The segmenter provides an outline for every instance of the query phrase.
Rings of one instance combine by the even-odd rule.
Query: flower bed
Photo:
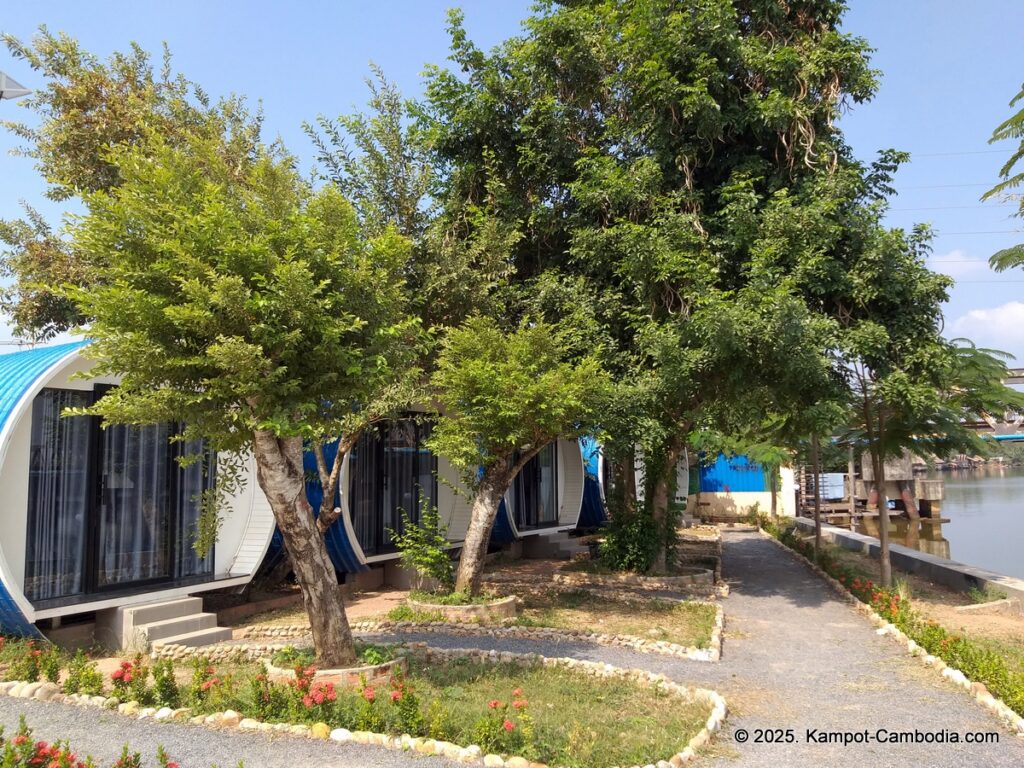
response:
[[[67,743],[50,743],[32,738],[32,732],[22,715],[17,733],[9,739],[4,739],[4,728],[0,725],[0,765],[4,768],[35,768],[43,765],[49,768],[97,768],[91,757],[82,762]],[[139,753],[131,753],[125,744],[120,757],[110,768],[142,768],[143,764]],[[179,764],[171,760],[162,747],[157,747],[156,764],[159,768],[179,768]]]
[[[1024,673],[1010,669],[1001,656],[947,630],[934,621],[927,620],[917,614],[897,589],[878,586],[870,580],[860,578],[832,556],[826,547],[821,549],[815,563],[813,543],[796,537],[790,529],[783,530],[773,526],[766,526],[763,533],[806,559],[810,566],[881,624],[879,632],[892,635],[906,646],[910,652],[923,658],[924,662],[936,668],[946,677],[972,693],[979,702],[1008,722],[1020,736],[1024,734]]]
[[[545,658],[537,655],[426,648],[425,644],[409,644],[410,671],[385,686],[363,685],[358,691],[341,689],[305,674],[281,686],[253,666],[219,670],[197,659],[188,691],[162,689],[160,697],[172,696],[190,708],[144,707],[138,702],[75,694],[64,696],[51,683],[4,683],[0,693],[52,685],[50,700],[108,707],[135,718],[190,719],[192,723],[299,735],[386,746],[488,765],[571,764],[649,764],[660,753],[675,766],[691,759],[723,721],[726,711],[725,701],[714,691],[688,688],[655,674],[584,661]],[[142,678],[143,669],[128,661],[134,685]],[[156,699],[158,686],[142,686],[148,701]]]

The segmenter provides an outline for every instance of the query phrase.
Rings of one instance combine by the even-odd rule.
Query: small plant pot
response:
[[[332,683],[336,688],[358,689],[365,685],[376,687],[387,687],[395,674],[404,674],[407,670],[407,660],[403,655],[378,665],[366,665],[347,668],[321,669],[317,668],[312,682]],[[269,659],[264,659],[263,663],[269,680],[275,683],[287,684],[296,681],[295,670],[275,666]]]
[[[468,622],[487,620],[499,621],[503,619],[513,618],[517,615],[518,601],[515,596],[508,596],[491,602],[460,605],[450,605],[429,603],[412,600],[407,600],[408,606],[416,611],[434,614],[441,614],[447,621]]]

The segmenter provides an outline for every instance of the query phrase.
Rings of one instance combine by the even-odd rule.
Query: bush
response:
[[[63,686],[63,693],[68,694],[79,693],[92,696],[104,694],[104,683],[103,676],[94,662],[90,661],[84,652],[80,648],[69,663],[68,674]]]
[[[644,573],[650,570],[656,558],[660,539],[657,525],[649,513],[645,512],[630,513],[620,510],[610,520],[605,537],[600,546],[600,560],[611,569],[619,571],[632,571]]]
[[[447,526],[442,523],[437,508],[424,503],[422,508],[419,523],[412,521],[404,510],[401,510],[401,531],[387,530],[401,555],[400,559],[403,567],[414,570],[422,577],[435,580],[441,592],[450,592],[454,585],[454,574],[447,536]]]
[[[180,703],[180,692],[175,677],[173,662],[167,658],[155,663],[152,670],[154,682],[153,693],[156,705],[177,708]]]
[[[30,640],[22,644],[12,644],[12,649],[15,653],[9,662],[5,677],[9,680],[36,682],[40,680],[43,651],[37,647],[35,641]]]

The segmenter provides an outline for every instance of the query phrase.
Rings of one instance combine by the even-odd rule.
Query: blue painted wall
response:
[[[769,490],[764,471],[761,465],[742,455],[728,457],[720,453],[713,464],[700,464],[700,491],[722,493],[731,492],[765,492]]]

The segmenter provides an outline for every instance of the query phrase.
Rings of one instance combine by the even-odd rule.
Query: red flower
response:
[[[206,670],[206,674],[209,675],[214,675],[215,673],[215,669],[213,666],[209,666]]]
[[[518,687],[514,689],[512,693],[514,697],[518,698],[522,698],[523,693],[522,689]]]
[[[175,762],[168,762],[165,768],[180,768],[179,764]]]
[[[313,701],[310,695],[307,695],[302,698],[303,705],[310,709],[313,705]]]
[[[28,737],[22,734],[19,734],[12,738],[11,742],[15,745],[21,745],[26,743],[29,741]]]
[[[363,690],[363,696],[366,701],[371,702],[375,701],[375,692],[372,687],[368,687]]]
[[[521,709],[525,709],[528,705],[528,700],[516,700],[512,702],[512,707],[517,710]]]
[[[504,731],[511,732],[515,728],[514,724],[510,720],[506,719],[503,724]]]
[[[400,701],[402,697],[402,693],[398,690],[391,691],[391,701],[396,702]]]
[[[501,702],[498,700],[490,700],[488,703],[488,707],[491,709],[496,709],[501,706]]]
[[[110,674],[113,680],[120,680],[124,674],[124,670],[119,669]]]

